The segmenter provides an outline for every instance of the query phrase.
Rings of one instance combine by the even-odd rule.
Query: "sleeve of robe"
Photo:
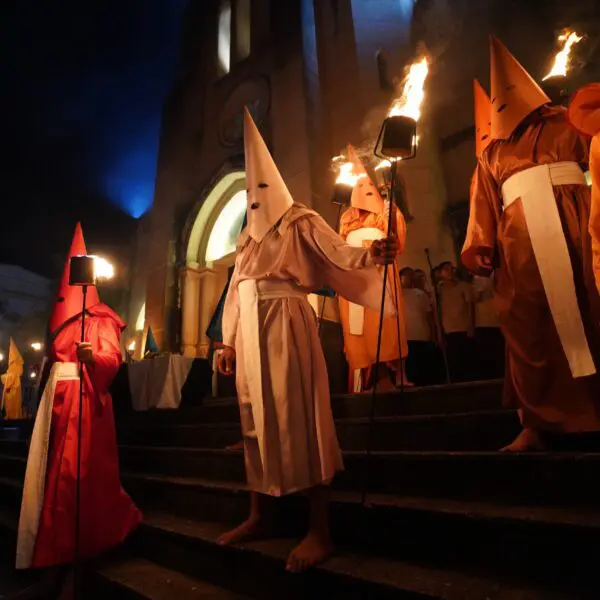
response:
[[[496,244],[496,234],[498,222],[498,213],[501,194],[489,169],[481,160],[477,166],[471,181],[470,192],[470,210],[466,238],[461,254],[462,263],[471,271],[479,275],[490,276],[489,270],[481,270],[476,261],[477,256],[486,256],[493,261]]]
[[[332,288],[341,296],[354,303],[376,310],[381,310],[383,278],[382,273],[374,263],[368,249],[348,245],[319,215],[312,215],[298,221],[297,225],[306,251],[310,254],[322,284]],[[387,317],[395,315],[393,296],[389,293],[384,313]]]
[[[600,135],[595,135],[592,140],[589,159],[589,165],[592,181],[589,231],[591,236],[592,243],[593,267],[597,287],[600,291]]]
[[[89,370],[90,379],[95,390],[101,394],[108,392],[109,388],[119,369],[122,361],[122,356],[120,346],[120,326],[111,318],[100,318],[97,331],[98,335],[98,347],[94,349],[94,365]]]
[[[235,342],[239,319],[239,301],[237,269],[234,269],[230,282],[223,309],[222,322],[222,342],[224,346],[235,347]]]

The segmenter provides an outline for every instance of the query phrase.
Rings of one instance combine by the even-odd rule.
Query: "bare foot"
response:
[[[396,378],[396,387],[398,388],[405,387],[405,388],[409,387],[414,387],[415,385],[414,383],[406,379],[402,380],[398,378],[397,380]]]
[[[225,450],[231,452],[242,450],[244,449],[244,441],[242,440],[232,445],[227,446],[226,445]]]
[[[259,519],[255,519],[249,518],[236,528],[223,534],[218,538],[217,543],[224,546],[238,543],[255,538],[263,533],[262,521]]]
[[[333,553],[333,545],[329,537],[324,538],[314,533],[308,533],[302,542],[292,550],[287,562],[286,571],[294,573],[299,573],[304,571],[325,561]]]
[[[500,450],[503,452],[518,452],[541,451],[546,449],[545,445],[540,435],[536,430],[528,428],[524,428],[513,442]]]

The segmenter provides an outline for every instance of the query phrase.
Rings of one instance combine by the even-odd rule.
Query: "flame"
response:
[[[421,115],[421,106],[425,96],[424,85],[428,75],[429,69],[427,57],[423,57],[412,64],[409,68],[401,97],[394,100],[388,112],[388,116],[406,116],[418,121]]]
[[[136,347],[136,341],[134,340],[132,340],[129,344],[127,348],[127,350],[131,352],[135,351]]]
[[[578,43],[583,39],[583,36],[579,36],[575,31],[567,31],[558,37],[558,40],[563,43],[562,49],[557,53],[554,59],[554,63],[550,71],[541,81],[544,81],[550,78],[559,76],[563,77],[566,76],[569,69],[570,54],[573,46]]]
[[[385,168],[389,168],[391,165],[389,160],[380,160],[380,161],[374,168],[375,171],[378,171]]]
[[[350,187],[354,187],[359,179],[365,177],[365,173],[360,173],[358,174],[354,173],[354,166],[352,162],[344,162],[339,165],[339,173],[335,183],[338,184],[346,185]]]

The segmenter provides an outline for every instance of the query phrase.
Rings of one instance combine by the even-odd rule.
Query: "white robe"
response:
[[[289,494],[330,481],[343,464],[332,415],[327,372],[314,312],[307,299],[307,293],[328,286],[352,302],[380,310],[383,277],[373,263],[368,250],[347,245],[316,212],[295,203],[258,244],[243,231],[239,242],[235,268],[224,307],[223,324],[223,343],[236,349],[237,388],[245,446],[245,456],[248,484],[252,490],[275,496]],[[395,315],[392,298],[387,297],[385,314]]]

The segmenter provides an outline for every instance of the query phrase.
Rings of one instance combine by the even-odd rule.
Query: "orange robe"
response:
[[[503,210],[501,186],[514,174],[538,165],[566,161],[577,162],[585,171],[588,159],[589,139],[568,126],[563,107],[543,108],[528,118],[508,140],[494,140],[482,155],[472,181],[470,219],[462,255],[463,263],[474,272],[480,272],[475,261],[476,254],[492,257],[495,273],[494,290],[496,307],[507,346],[507,355],[504,394],[505,405],[520,408],[523,426],[564,433],[600,430],[600,378],[598,374],[580,378],[573,378],[552,317],[531,243],[520,198]],[[577,298],[586,337],[597,368],[600,345],[600,299],[594,282],[591,243],[588,227],[590,216],[590,193],[586,185],[558,185],[553,189],[572,264]]]
[[[340,315],[344,336],[345,354],[352,370],[367,368],[376,363],[376,358],[380,313],[365,307],[363,335],[350,334],[349,321],[349,302],[340,296],[339,301]],[[405,325],[402,291],[397,265],[392,265],[388,274],[388,288],[393,298],[397,294],[398,317],[385,317],[383,323],[380,360],[384,362],[393,361],[408,355]],[[387,234],[388,217],[385,213],[375,214],[350,207],[343,214],[340,221],[340,235],[345,241],[350,233],[362,228],[376,228]],[[400,211],[396,207],[396,231],[399,255],[403,250],[406,242],[406,224]],[[398,340],[398,327],[400,331],[400,340]],[[364,242],[365,247],[372,242]],[[393,272],[394,278],[390,277]]]

